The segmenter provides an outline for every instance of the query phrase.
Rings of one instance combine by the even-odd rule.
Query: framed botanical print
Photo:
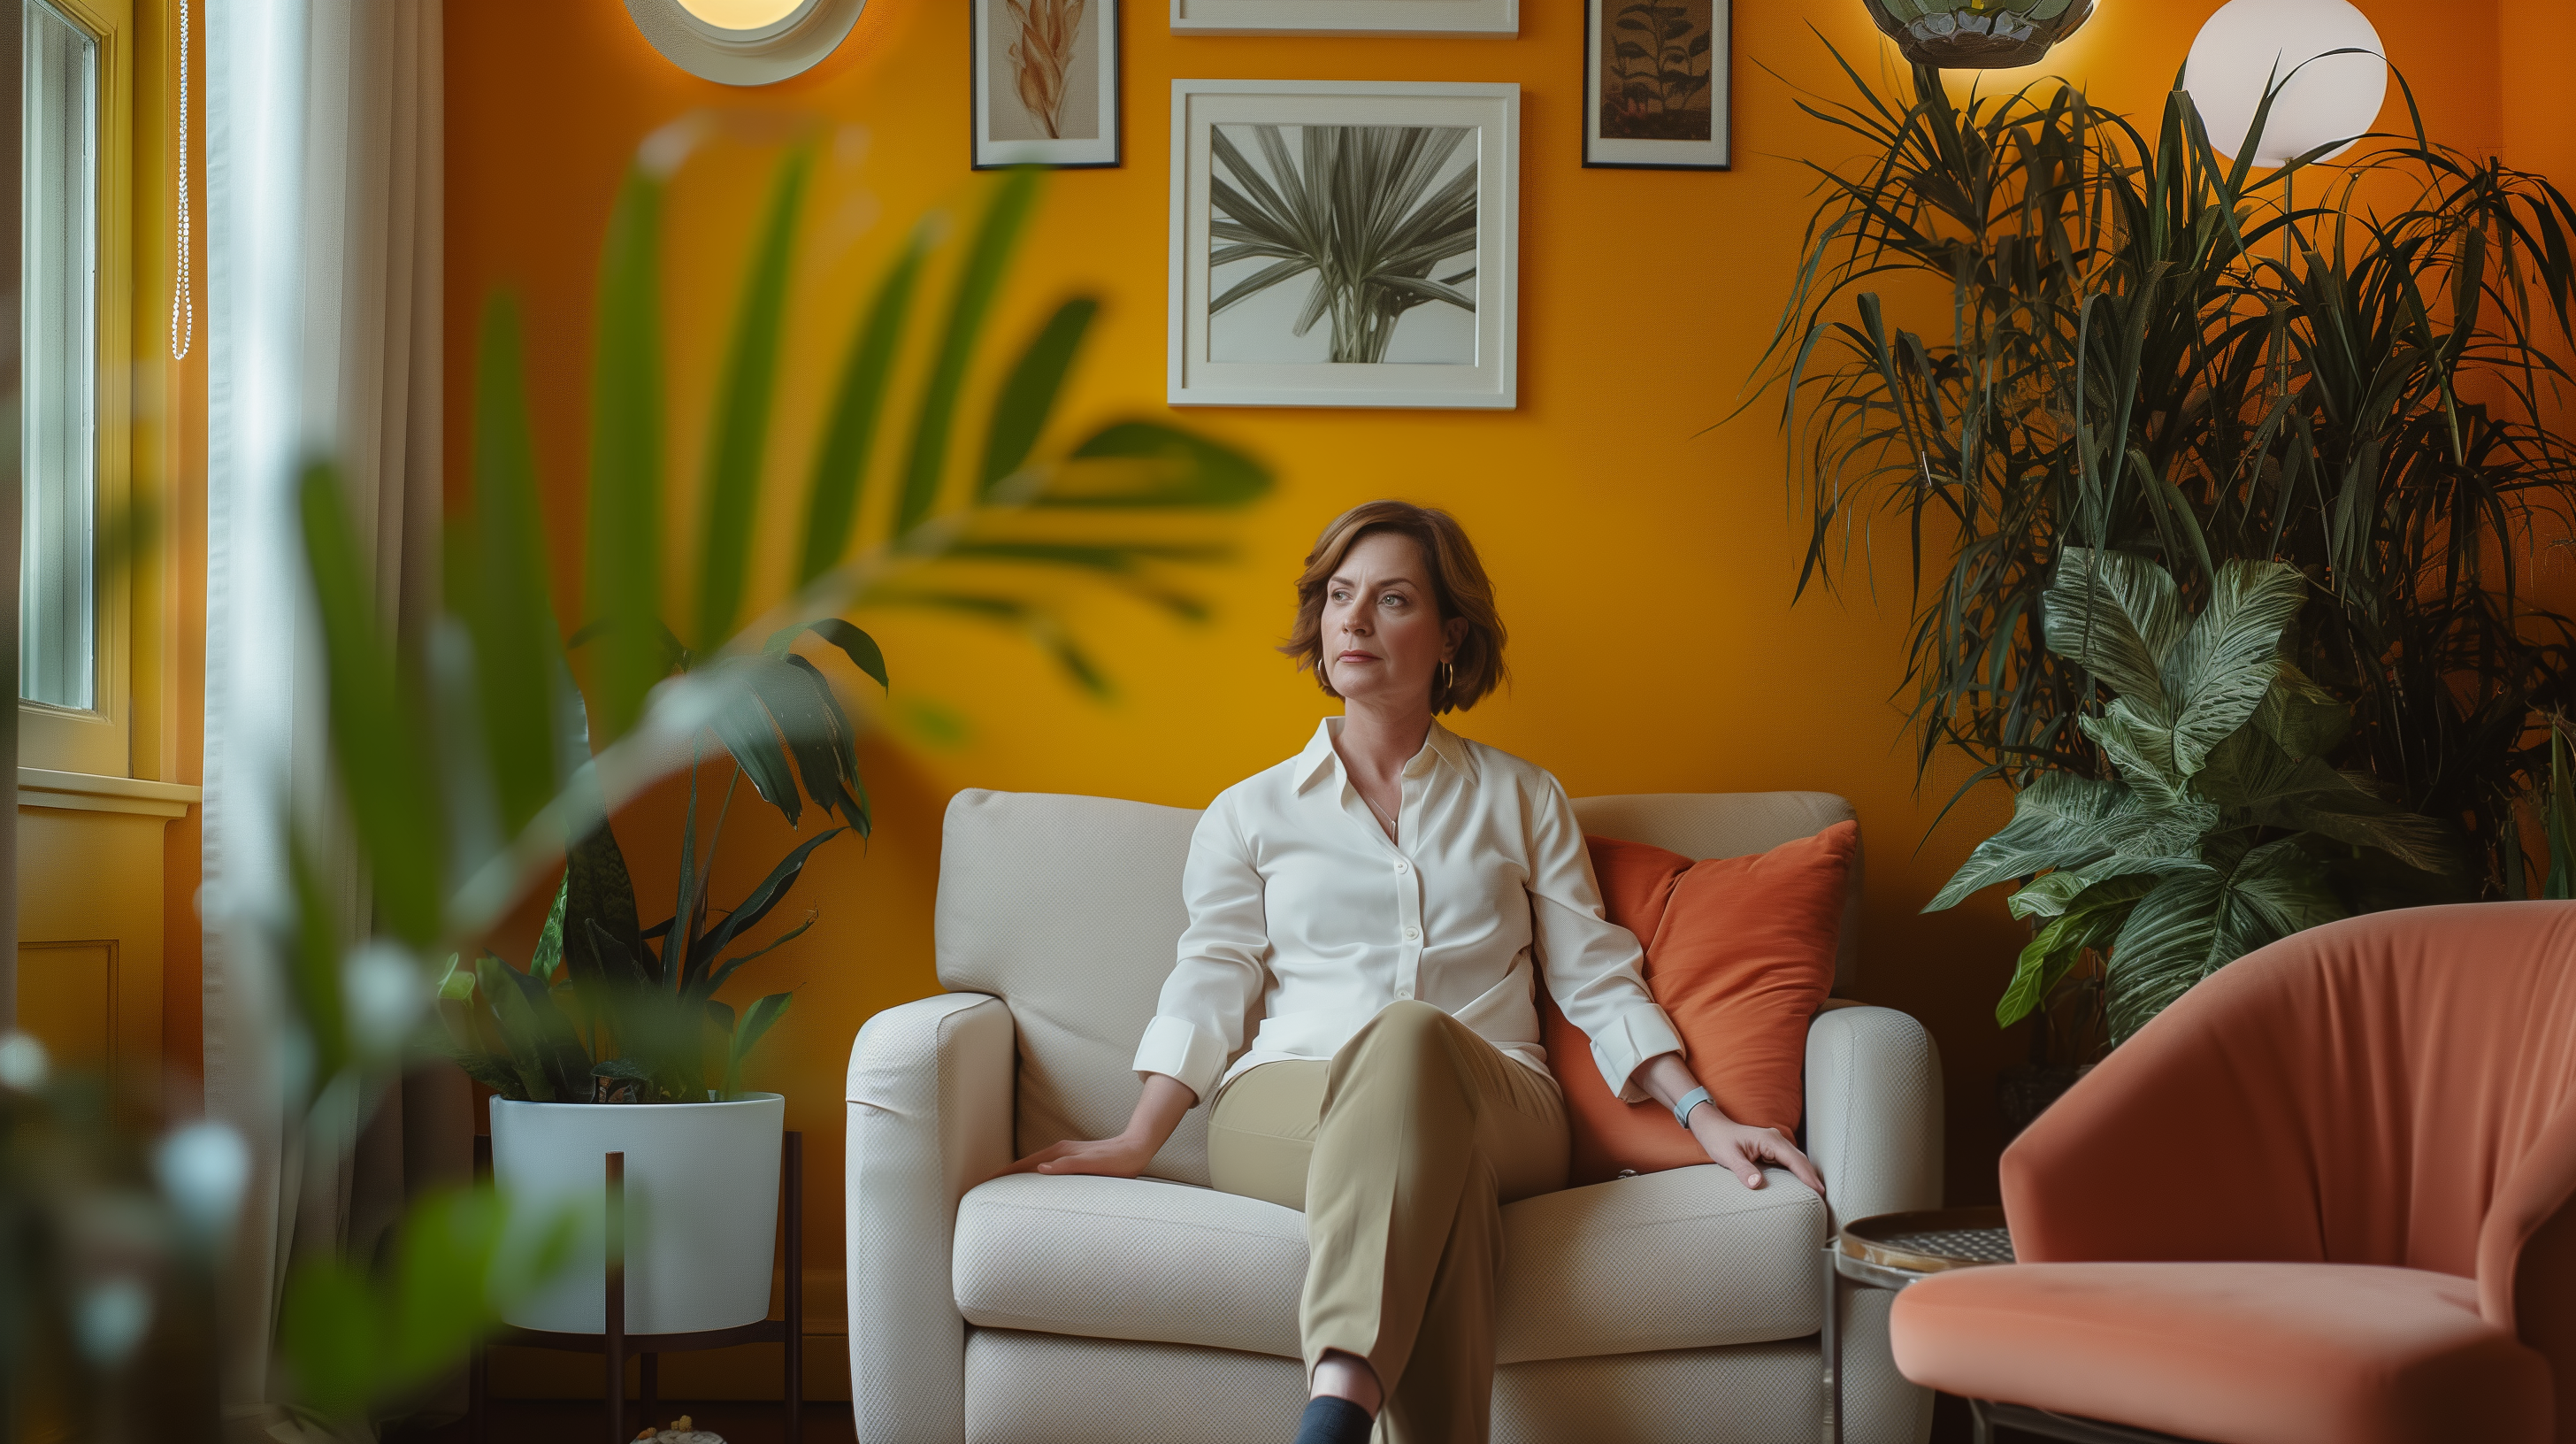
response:
[[[1724,170],[1731,168],[1731,0],[1583,0],[1586,12],[1583,161],[1587,167]]]
[[[1474,35],[1511,37],[1519,34],[1519,0],[1171,0],[1170,30],[1175,34],[1218,35],[1331,35],[1398,36]]]
[[[1516,84],[1178,80],[1173,83],[1168,400],[1175,405],[1511,408],[1516,405],[1516,329],[1520,91]]]
[[[1114,167],[1122,162],[1118,0],[967,0],[971,18],[972,110],[972,166],[978,170],[1028,163],[1068,169]]]

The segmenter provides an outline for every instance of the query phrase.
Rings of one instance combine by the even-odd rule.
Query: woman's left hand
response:
[[[1711,1103],[1692,1109],[1691,1132],[1713,1161],[1735,1174],[1747,1189],[1759,1190],[1767,1183],[1761,1169],[1766,1164],[1783,1168],[1820,1195],[1825,1192],[1823,1181],[1811,1162],[1787,1135],[1774,1128],[1760,1128],[1731,1121]]]

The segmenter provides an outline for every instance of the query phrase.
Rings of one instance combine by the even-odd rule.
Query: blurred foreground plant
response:
[[[735,1022],[711,994],[742,957],[718,958],[773,906],[830,828],[803,843],[744,904],[716,919],[691,812],[673,924],[648,950],[608,817],[645,788],[720,747],[794,826],[798,791],[864,834],[869,820],[848,717],[797,641],[818,636],[883,685],[888,673],[874,640],[838,616],[863,606],[932,609],[1022,631],[1095,696],[1111,685],[1046,601],[1021,583],[1042,571],[1088,575],[1189,618],[1205,606],[1158,575],[1163,567],[1222,559],[1219,537],[1173,537],[1174,526],[1246,505],[1269,488],[1265,469],[1235,450],[1155,421],[1111,421],[1061,449],[1043,446],[1098,301],[1067,299],[1025,343],[997,389],[966,475],[951,464],[968,379],[1041,181],[1033,170],[1002,178],[956,263],[943,323],[926,334],[901,460],[877,465],[876,440],[906,366],[907,321],[935,247],[926,226],[905,242],[852,327],[823,435],[814,444],[788,593],[743,625],[797,231],[813,167],[805,147],[783,159],[755,243],[716,388],[691,568],[666,567],[660,217],[684,146],[645,145],[618,196],[600,264],[586,536],[551,546],[538,521],[536,460],[514,306],[498,297],[486,308],[474,399],[473,504],[447,531],[445,607],[425,656],[394,645],[332,469],[316,464],[301,481],[303,536],[325,645],[332,754],[360,862],[372,884],[377,939],[357,946],[342,936],[310,859],[318,841],[296,834],[298,923],[279,943],[307,1067],[299,1096],[319,1108],[430,1050],[432,997],[471,1013],[536,1007],[557,965],[596,986],[590,1006],[609,1039],[568,1052],[549,1024],[518,1039],[553,1039],[526,1059],[501,1039],[521,1088],[579,1091],[601,1071],[660,1096],[703,1096],[705,1021],[721,1025],[723,1087],[734,1087],[743,1050],[786,1006],[777,994]],[[418,1384],[420,1364],[493,1316],[489,1296],[403,1268],[361,1286],[347,1261],[323,1260],[290,1282],[282,1345],[311,1409],[351,1419]],[[530,973],[497,961],[444,975],[427,960],[473,951],[507,912],[566,865],[559,915]],[[406,1229],[443,1231],[421,1247],[469,1259],[490,1235],[488,1205],[457,1204]],[[575,591],[586,601],[571,653],[552,598]],[[578,552],[588,559],[578,588],[557,589],[550,558]],[[437,1289],[445,1324],[415,1323],[421,1289]],[[1120,530],[1124,519],[1165,518],[1148,536]],[[641,1039],[667,1023],[677,1039]]]

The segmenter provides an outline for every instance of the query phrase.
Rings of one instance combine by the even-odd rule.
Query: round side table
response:
[[[1839,1309],[1839,1283],[1845,1279],[1864,1287],[1898,1291],[1933,1273],[2015,1261],[2011,1238],[2000,1206],[1884,1214],[1847,1223],[1825,1247],[1825,1310],[1822,1342],[1830,1444],[1843,1444],[1843,1377]]]

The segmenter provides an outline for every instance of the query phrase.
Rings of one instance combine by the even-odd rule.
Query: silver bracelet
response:
[[[1683,1096],[1674,1106],[1673,1112],[1677,1124],[1686,1130],[1689,1128],[1689,1114],[1697,1105],[1713,1102],[1708,1088],[1701,1086]]]

